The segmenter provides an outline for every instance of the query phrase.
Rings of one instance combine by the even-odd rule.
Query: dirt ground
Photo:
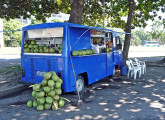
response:
[[[21,81],[21,77],[20,68],[21,70],[20,66],[15,66],[17,65],[13,66],[10,66],[2,68],[0,68],[0,89],[3,89],[9,87],[15,86],[16,84],[20,84],[17,82]]]

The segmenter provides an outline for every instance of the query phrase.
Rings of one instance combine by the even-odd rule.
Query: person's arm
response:
[[[95,52],[95,53],[99,54],[99,47],[96,43],[96,45],[92,44],[92,47]]]

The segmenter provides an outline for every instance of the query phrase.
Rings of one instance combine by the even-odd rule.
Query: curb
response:
[[[28,88],[26,85],[23,85],[19,84],[17,85],[6,89],[0,90],[0,97],[2,97],[15,93]]]

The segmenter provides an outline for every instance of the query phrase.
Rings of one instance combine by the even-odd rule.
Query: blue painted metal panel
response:
[[[73,28],[69,28],[69,41],[73,52],[73,50],[78,50],[91,49],[91,46],[90,41],[91,43],[90,31],[89,29],[79,28],[75,28],[71,27]]]
[[[25,77],[22,77],[22,81],[32,83],[41,83],[41,82],[43,79],[43,75],[37,75],[37,71],[42,72],[56,71],[57,74],[59,71],[63,71],[63,67],[64,68],[62,56],[61,57],[59,56],[53,57],[55,56],[47,56],[37,55],[39,56],[33,55],[23,55],[22,58],[22,67],[26,68],[25,69]]]
[[[107,76],[111,75],[112,73],[113,75],[114,62],[114,57],[113,52],[109,52],[111,53],[107,53],[107,60],[106,58],[107,62]]]
[[[106,77],[106,69],[107,65],[106,60],[107,55],[105,54],[96,54],[96,55],[80,56],[72,56],[72,59],[75,72],[76,78],[79,74],[87,72],[88,77],[88,84],[91,84],[105,77]],[[68,65],[71,84],[71,89],[74,90],[75,90],[75,86],[76,86],[74,77],[73,72],[73,71],[70,61],[68,61],[69,64]]]

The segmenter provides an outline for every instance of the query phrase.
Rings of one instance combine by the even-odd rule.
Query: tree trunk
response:
[[[82,24],[82,19],[83,9],[85,2],[85,0],[70,0],[71,4],[71,12],[69,20],[70,23]]]
[[[133,16],[134,11],[135,7],[135,1],[133,0],[129,0],[129,11],[127,20],[126,29],[126,33],[131,33],[131,28]],[[123,54],[123,64],[126,65],[126,60],[128,59],[128,55],[130,44],[131,34],[126,34],[125,37],[124,45]]]

